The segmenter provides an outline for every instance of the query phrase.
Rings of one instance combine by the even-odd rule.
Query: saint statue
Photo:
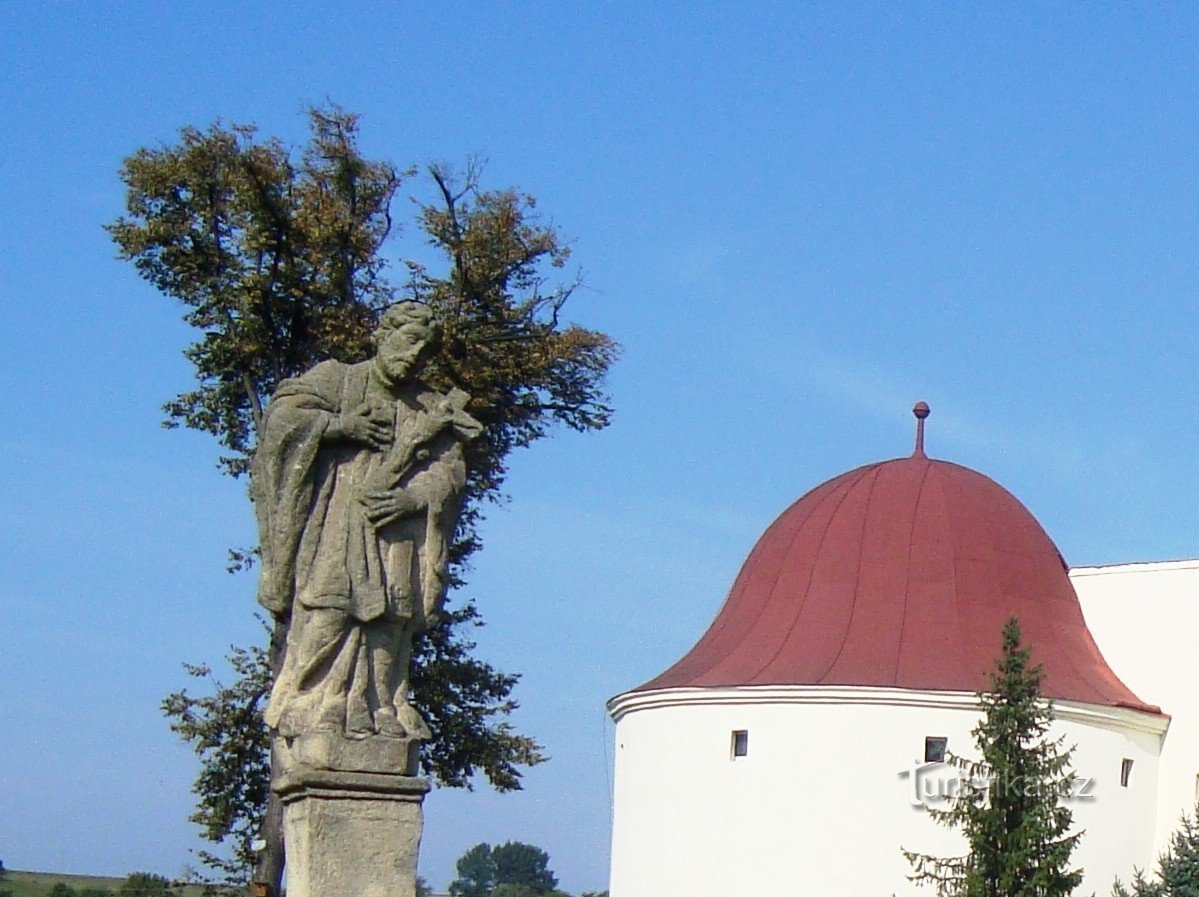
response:
[[[431,736],[425,722],[409,701],[409,669],[413,636],[434,623],[446,592],[448,551],[460,511],[465,478],[464,443],[480,435],[483,426],[463,410],[469,397],[459,389],[441,394],[417,378],[436,348],[440,332],[428,306],[402,301],[385,311],[374,334],[374,358],[357,364],[327,361],[280,385],[267,409],[252,470],[252,487],[260,531],[262,562],[259,602],[274,614],[291,619],[283,662],[267,706],[266,722],[284,740],[316,731],[350,739],[389,736],[419,742]]]

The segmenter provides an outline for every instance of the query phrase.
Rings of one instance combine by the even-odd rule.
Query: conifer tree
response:
[[[1125,888],[1118,880],[1113,889],[1113,897],[1199,897],[1199,821],[1195,815],[1186,815],[1181,820],[1179,829],[1173,833],[1169,846],[1159,859],[1156,877],[1148,880],[1140,870],[1135,871],[1131,891]]]
[[[928,810],[938,824],[962,831],[970,851],[963,856],[945,858],[903,851],[914,870],[910,880],[935,888],[938,897],[1065,897],[1081,883],[1082,871],[1071,868],[1070,857],[1082,833],[1070,833],[1072,814],[1063,804],[1075,778],[1069,764],[1073,748],[1066,748],[1061,737],[1051,740],[1046,736],[1054,716],[1052,705],[1041,696],[1042,666],[1032,664],[1030,648],[1022,645],[1019,623],[1013,618],[1004,626],[1001,656],[991,678],[991,692],[979,696],[984,716],[972,732],[981,760],[975,763],[956,757],[949,758],[962,772],[961,786],[947,808]]]

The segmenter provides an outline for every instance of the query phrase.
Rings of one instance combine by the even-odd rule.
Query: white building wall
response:
[[[610,705],[617,722],[611,894],[615,897],[713,897],[774,894],[857,897],[928,894],[906,881],[910,870],[900,847],[941,856],[963,852],[959,835],[936,826],[916,799],[911,770],[922,760],[926,736],[948,736],[950,752],[975,757],[970,731],[979,718],[974,696],[899,690],[791,687],[714,690],[682,689],[617,697]],[[1075,770],[1094,780],[1090,797],[1072,802],[1076,824],[1088,831],[1074,859],[1088,872],[1081,893],[1110,893],[1112,878],[1144,865],[1151,855],[1162,719],[1134,712],[1062,704],[1057,727],[1076,745]],[[749,731],[748,756],[731,757],[731,732]],[[1124,757],[1135,761],[1129,788],[1120,787],[1120,764]],[[946,779],[926,769],[921,778],[927,792]]]
[[[1111,667],[1141,700],[1158,705],[1173,718],[1160,761],[1158,806],[1155,816],[1155,856],[1164,850],[1183,812],[1193,812],[1199,793],[1199,560],[1075,568],[1070,575],[1081,602],[1088,627]]]

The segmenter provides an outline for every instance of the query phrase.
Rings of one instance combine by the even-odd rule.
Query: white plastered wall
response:
[[[963,850],[958,834],[936,826],[916,800],[911,771],[922,759],[926,736],[948,736],[950,751],[973,758],[971,731],[979,716],[974,696],[889,689],[792,687],[713,690],[681,689],[617,697],[609,706],[617,720],[615,803],[611,892],[614,897],[725,897],[729,894],[792,894],[824,897],[926,893],[905,880],[910,869],[899,848],[947,856]],[[1093,782],[1088,798],[1072,802],[1076,824],[1088,832],[1074,858],[1088,873],[1080,893],[1109,893],[1114,875],[1125,877],[1151,855],[1156,791],[1156,764],[1163,720],[1136,712],[1062,704],[1057,728],[1076,749],[1074,768]],[[731,757],[731,734],[735,729],[749,732],[748,756]],[[1127,788],[1119,786],[1120,763],[1125,758],[1134,760],[1134,775]],[[924,772],[925,793],[947,777]]]
[[[1088,627],[1110,666],[1142,701],[1160,706],[1172,719],[1160,760],[1158,805],[1155,817],[1155,856],[1164,849],[1182,814],[1194,810],[1199,790],[1199,560],[1075,568],[1070,575],[1081,602]]]

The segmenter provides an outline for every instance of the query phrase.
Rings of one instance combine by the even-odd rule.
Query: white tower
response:
[[[1006,490],[976,471],[924,456],[922,430],[927,407],[920,403],[917,448],[913,456],[866,466],[836,477],[800,498],[767,529],[747,559],[720,613],[694,648],[660,676],[608,702],[616,727],[616,769],[611,888],[612,897],[719,897],[773,894],[856,897],[918,894],[900,850],[952,855],[965,849],[957,834],[935,826],[925,810],[951,778],[943,764],[925,765],[946,749],[967,758],[975,755],[970,732],[978,719],[977,692],[985,690],[1000,650],[1002,626],[1013,616],[1045,672],[1044,693],[1055,701],[1058,730],[1077,746],[1073,766],[1089,787],[1071,803],[1076,826],[1087,831],[1072,859],[1087,873],[1079,893],[1109,893],[1113,878],[1152,864],[1158,761],[1169,719],[1130,691],[1107,665],[1089,632],[1061,554],[1033,516]]]

